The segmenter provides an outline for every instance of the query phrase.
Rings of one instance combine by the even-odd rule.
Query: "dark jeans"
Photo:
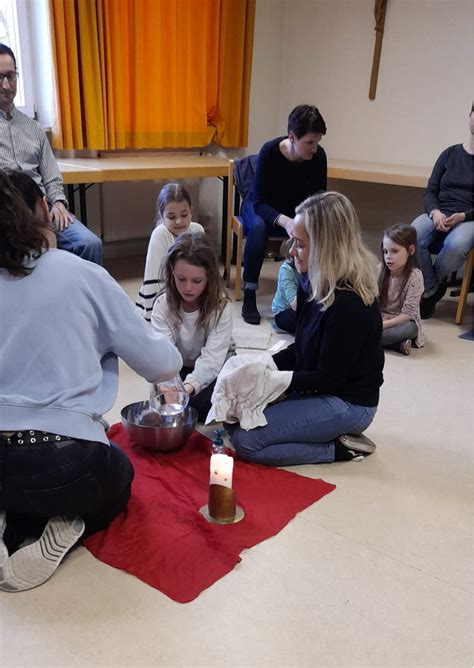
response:
[[[296,330],[296,311],[290,308],[275,314],[275,323],[279,328],[292,334],[294,334]]]
[[[198,422],[204,423],[211,406],[211,397],[216,383],[216,379],[212,383],[197,394],[191,397],[190,396],[189,405],[196,409],[198,416]],[[194,370],[190,367],[183,367],[180,372],[181,379],[184,380],[187,375]]]
[[[255,213],[252,202],[244,200],[241,207],[240,215],[242,218],[245,232],[247,237],[244,250],[244,269],[243,273],[244,289],[252,289],[256,290],[258,286],[258,282],[264,258],[269,236],[281,236],[283,239],[287,237],[286,231],[282,227],[266,221]]]
[[[6,511],[7,517],[4,539],[10,553],[16,549],[26,536],[39,537],[48,519],[53,516],[82,517],[85,523],[83,538],[106,527],[127,505],[131,492],[131,485],[134,475],[133,467],[125,453],[115,446],[97,442],[78,440],[70,442],[27,445],[8,445],[0,437],[0,510]]]

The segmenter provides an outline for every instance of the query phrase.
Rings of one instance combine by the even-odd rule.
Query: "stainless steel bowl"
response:
[[[150,413],[149,401],[134,402],[124,407],[121,412],[122,423],[129,435],[132,442],[137,445],[151,451],[166,452],[177,450],[184,446],[187,440],[194,430],[197,419],[197,411],[189,406],[181,413],[174,415],[159,415],[155,413]]]

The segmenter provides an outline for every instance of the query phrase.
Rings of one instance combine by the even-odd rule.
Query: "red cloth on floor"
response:
[[[194,432],[183,449],[172,454],[154,454],[131,445],[126,430],[119,424],[114,424],[108,432],[110,440],[125,451],[133,463],[135,474],[130,501],[125,512],[118,516],[107,529],[90,536],[84,545],[101,561],[134,575],[178,602],[188,602],[197,597],[199,593],[232,570],[239,561],[241,552],[278,533],[296,514],[335,489],[335,485],[301,476],[291,472],[235,460],[233,482],[238,504],[245,510],[245,518],[239,523],[231,525],[217,525],[208,523],[198,510],[208,502],[208,493],[211,441],[200,433]]]

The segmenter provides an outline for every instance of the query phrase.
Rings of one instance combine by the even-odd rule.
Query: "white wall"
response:
[[[328,131],[323,143],[330,156],[335,158],[430,166],[445,146],[463,141],[467,134],[467,120],[474,93],[474,0],[389,0],[387,10],[376,100],[368,100],[368,92],[374,43],[374,0],[285,0],[285,46],[283,60],[281,103],[287,111],[299,103],[314,103],[319,107],[327,123]]]
[[[248,152],[256,152],[266,140],[285,133],[288,112],[300,103],[317,104],[326,121],[329,130],[322,143],[330,158],[348,159],[431,167],[439,153],[448,145],[464,141],[467,135],[467,120],[474,93],[474,0],[389,0],[386,19],[376,100],[368,100],[368,93],[375,35],[374,0],[257,0],[250,106],[251,120]],[[381,230],[395,223],[410,222],[423,210],[422,189],[335,180],[329,180],[329,188],[343,192],[352,200],[360,216],[366,242],[375,250],[379,247]]]
[[[247,149],[226,152],[231,156],[258,151],[264,141],[285,133],[288,112],[298,103],[313,103],[319,106],[329,128],[323,143],[329,157],[412,165],[431,166],[442,149],[451,144],[463,141],[467,133],[467,117],[474,94],[474,0],[389,0],[376,100],[370,102],[368,95],[374,40],[373,0],[257,0],[250,99],[249,142]],[[378,244],[380,229],[396,222],[410,222],[422,209],[422,190],[333,180],[328,187],[345,192],[358,208],[369,243],[374,247]],[[124,227],[131,220],[129,238],[136,238],[138,232],[133,222],[137,218],[135,185],[122,186],[129,194],[128,205],[120,208],[108,206],[113,193],[104,188],[103,222],[108,236],[122,239]],[[203,221],[213,232],[217,244],[221,190],[215,179],[207,179],[200,186],[199,204]],[[150,226],[157,187],[147,183],[147,191],[140,194],[140,205],[144,210],[139,218]],[[96,192],[90,192],[92,227],[98,227],[101,214]],[[118,235],[107,232],[120,227]]]
[[[252,69],[249,110],[249,143],[247,153],[253,153],[258,151],[264,142],[285,132],[288,110],[283,110],[281,105],[283,62],[285,47],[285,30],[286,0],[257,0],[256,7]]]

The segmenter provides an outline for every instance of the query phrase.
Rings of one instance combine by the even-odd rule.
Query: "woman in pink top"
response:
[[[416,251],[416,230],[411,225],[397,224],[385,230],[381,246],[383,259],[383,263],[379,279],[379,298],[383,321],[382,346],[393,348],[405,355],[409,355],[413,341],[417,347],[422,347],[425,339],[421,328],[420,307],[420,302],[424,289],[423,275],[418,266]]]

